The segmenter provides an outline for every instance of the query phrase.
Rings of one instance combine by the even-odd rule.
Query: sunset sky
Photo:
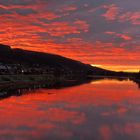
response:
[[[6,44],[11,46],[14,48],[22,48],[28,50],[40,51],[45,52],[53,53],[57,54],[87,63],[114,70],[137,71],[140,69],[140,0],[0,0],[0,43]]]

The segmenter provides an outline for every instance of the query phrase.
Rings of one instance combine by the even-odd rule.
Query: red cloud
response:
[[[114,4],[110,5],[105,5],[101,7],[107,9],[106,13],[103,14],[102,16],[103,16],[108,20],[116,20],[120,22],[126,22],[128,21],[132,23],[132,24],[139,25],[140,23],[140,13],[139,11],[133,12],[126,12],[122,14],[121,12],[120,14],[120,8],[118,7]]]
[[[39,9],[44,7],[45,6],[46,8],[46,5],[44,5],[41,3],[36,4],[35,2],[35,4],[25,5],[10,5],[6,6],[4,5],[0,5],[0,9],[1,8],[8,10],[19,9],[28,9],[29,8],[35,10],[39,10]]]
[[[74,22],[53,22],[50,24],[46,24],[46,30],[44,30],[52,36],[62,36],[70,34],[80,34],[82,32],[87,32],[89,27],[89,25],[85,22],[87,21],[82,21],[78,20]]]
[[[132,37],[126,34],[122,34],[114,32],[113,32],[107,31],[109,32],[104,32],[109,35],[113,35],[120,38],[125,40],[128,41],[134,39]]]
[[[123,14],[119,17],[119,21],[123,22],[128,21],[132,23],[133,24],[138,25],[136,24],[140,25],[140,12],[128,12]]]
[[[64,12],[73,11],[77,10],[77,7],[74,5],[70,5],[68,6],[61,7],[63,8],[59,11]]]
[[[104,5],[103,7],[108,10],[107,11],[106,13],[101,16],[103,16],[108,20],[115,20],[117,17],[119,13],[119,8],[114,4],[110,5]]]

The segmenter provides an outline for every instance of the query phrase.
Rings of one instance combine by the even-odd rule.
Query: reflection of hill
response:
[[[7,97],[14,96],[20,96],[24,94],[28,94],[30,92],[28,91],[39,89],[39,88],[54,89],[64,88],[71,87],[81,85],[86,83],[90,83],[91,81],[91,79],[81,79],[79,80],[70,80],[60,81],[56,81],[52,83],[51,84],[51,85],[46,84],[42,83],[44,84],[38,84],[28,85],[25,87],[26,86],[19,88],[17,87],[19,86],[12,88],[14,87],[7,89],[9,88],[5,88],[5,89],[0,91],[0,99],[9,98]]]
[[[133,79],[132,81],[137,84],[139,89],[140,89],[140,80],[138,79]]]
[[[138,85],[139,89],[140,87],[140,72],[138,73],[137,73],[132,77],[130,77],[130,81],[131,80]]]

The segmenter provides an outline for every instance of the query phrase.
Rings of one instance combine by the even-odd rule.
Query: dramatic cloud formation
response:
[[[21,48],[31,50],[47,52],[51,53],[55,53],[81,61],[86,63],[95,64],[111,69],[122,70],[131,70],[135,71],[140,69],[140,32],[140,0],[124,0],[120,1],[112,0],[111,2],[107,0],[100,1],[96,0],[29,0],[0,0],[0,18],[1,22],[0,39],[0,43],[2,43],[10,45],[14,48]]]

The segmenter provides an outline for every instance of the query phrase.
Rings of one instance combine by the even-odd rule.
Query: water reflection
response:
[[[66,88],[56,89],[46,89],[32,90],[28,92],[31,94],[24,94],[21,96],[15,97],[11,97],[0,101],[0,139],[9,140],[13,140],[17,139],[26,140],[38,139],[45,140],[47,139],[52,140],[94,140],[140,140],[140,133],[139,135],[140,128],[140,94],[139,90],[134,82],[127,80],[110,80],[106,78],[102,80],[97,80],[77,86],[70,87]]]
[[[34,90],[42,88],[47,89],[58,89],[67,87],[71,87],[84,84],[86,83],[90,83],[92,79],[85,79],[81,80],[68,80],[64,82],[56,82],[50,85],[43,83],[45,84],[41,84],[29,85],[29,87],[23,88],[19,88],[15,86],[14,87],[6,88],[8,87],[4,87],[1,89],[0,87],[0,99],[4,99],[12,96],[20,96],[24,94],[28,94],[32,92],[29,91],[36,91]],[[99,79],[97,76],[94,80]],[[47,93],[50,94],[52,93]]]
[[[135,80],[137,79],[133,80],[133,82],[137,84],[139,89],[140,89],[140,80]]]
[[[117,77],[94,77],[91,79],[82,80],[76,81],[72,80],[67,82],[61,83],[56,83],[53,85],[49,87],[48,86],[44,84],[42,85],[43,84],[39,85],[33,85],[27,88],[20,88],[8,89],[0,90],[0,99],[4,99],[12,96],[20,96],[24,94],[27,94],[32,93],[30,92],[31,90],[33,94],[33,90],[34,91],[37,89],[41,88],[48,89],[52,89],[50,88],[55,89],[53,88],[58,89],[70,87],[81,85],[87,83],[92,83],[99,82],[99,83],[103,81],[104,80],[108,80],[110,81],[115,80],[115,82],[116,84],[118,80],[118,82],[121,81],[126,81],[130,80],[129,78]],[[133,81],[136,85],[137,83],[139,90],[140,88],[140,81],[135,79],[131,79],[131,81]],[[51,94],[53,93],[49,93],[47,94]]]

